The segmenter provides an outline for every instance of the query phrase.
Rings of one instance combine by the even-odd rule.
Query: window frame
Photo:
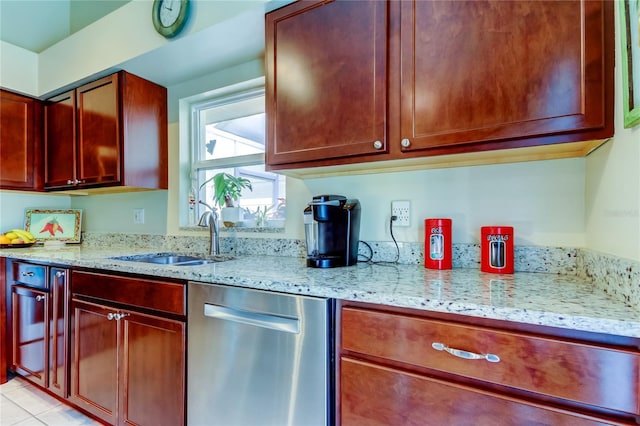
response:
[[[259,98],[263,99],[262,108],[256,108],[255,114],[266,113],[266,89],[263,83],[262,85],[248,89],[224,93],[205,98],[200,101],[189,104],[189,114],[191,123],[189,135],[190,158],[189,173],[189,188],[195,192],[195,222],[197,223],[201,208],[201,201],[207,204],[207,199],[202,199],[204,192],[200,186],[199,173],[208,170],[216,169],[233,168],[237,169],[249,166],[265,165],[266,157],[265,152],[234,156],[216,159],[205,160],[201,158],[203,154],[203,144],[207,144],[205,126],[201,122],[201,113],[206,110],[231,104],[254,100]],[[273,199],[280,195],[276,187],[278,180],[274,178],[274,188]],[[232,113],[228,119],[235,118]],[[219,212],[219,206],[211,206],[216,208]],[[252,171],[249,175],[255,175]]]

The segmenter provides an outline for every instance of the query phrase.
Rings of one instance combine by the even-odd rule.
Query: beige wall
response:
[[[640,261],[640,124],[632,129],[624,129],[622,109],[622,84],[621,67],[617,67],[616,72],[615,135],[613,140],[587,158],[586,167],[586,190],[585,223],[586,245],[591,249],[634,260]],[[616,64],[621,64],[619,27],[616,26]],[[619,20],[619,8],[616,7],[616,24]]]
[[[37,96],[38,92],[37,83],[38,61],[38,55],[34,53],[5,42],[0,41],[0,87],[7,88],[25,94],[33,96]]]

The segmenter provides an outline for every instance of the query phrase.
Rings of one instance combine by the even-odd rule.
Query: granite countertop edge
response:
[[[79,246],[53,250],[36,247],[24,249],[0,249],[0,257],[48,263],[62,266],[79,267],[207,283],[221,284],[314,297],[324,297],[478,317],[615,335],[640,339],[640,312],[613,299],[589,282],[576,276],[521,272],[507,275],[489,274],[473,269],[456,269],[445,271],[428,270],[419,265],[374,265],[361,263],[348,267],[324,269],[307,268],[303,258],[267,256],[241,256],[229,261],[197,266],[180,266],[158,265],[110,259],[115,256],[133,255],[154,252],[151,250],[112,248],[86,248]]]

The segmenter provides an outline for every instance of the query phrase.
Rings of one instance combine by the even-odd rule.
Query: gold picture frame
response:
[[[640,124],[640,0],[623,0],[619,2],[620,4],[620,31],[622,64],[623,105],[624,127],[630,128]]]
[[[46,241],[58,241],[68,243],[81,243],[81,233],[82,209],[68,209],[64,210],[52,209],[26,209],[25,216],[25,229],[31,233],[35,238],[37,243],[42,243]]]

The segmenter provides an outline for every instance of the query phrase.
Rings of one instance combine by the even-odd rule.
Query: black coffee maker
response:
[[[356,199],[349,199],[340,195],[318,195],[313,198],[304,211],[304,216],[307,250],[307,267],[325,268],[354,265],[357,261],[358,253],[360,221],[360,202]]]

